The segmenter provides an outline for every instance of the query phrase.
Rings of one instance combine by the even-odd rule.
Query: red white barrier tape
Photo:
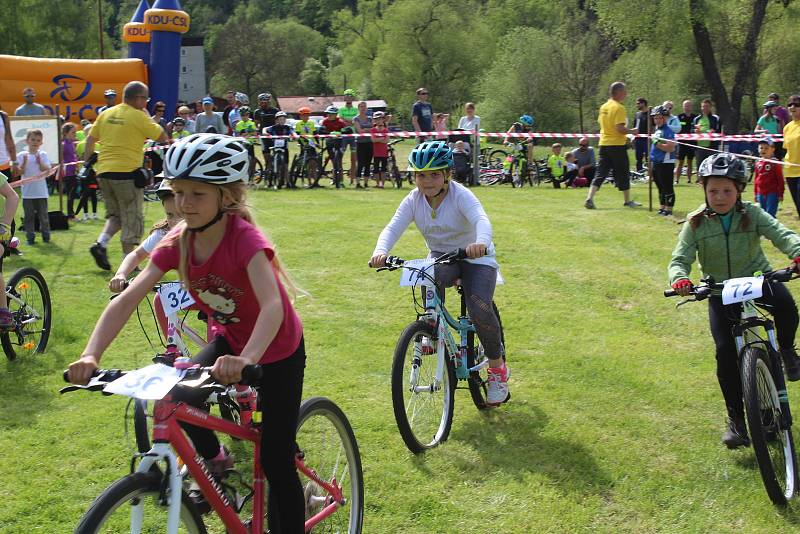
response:
[[[27,184],[43,180],[51,176],[57,172],[59,167],[57,166],[36,175],[18,180],[8,183],[13,187],[20,187]]]

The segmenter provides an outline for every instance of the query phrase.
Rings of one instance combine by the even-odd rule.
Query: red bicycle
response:
[[[235,389],[215,382],[208,367],[185,369],[176,387],[154,405],[152,438],[153,446],[148,452],[135,454],[131,462],[131,473],[111,484],[93,503],[75,530],[76,534],[116,533],[127,532],[138,534],[156,532],[202,534],[207,532],[200,512],[186,490],[192,479],[230,534],[261,534],[265,532],[265,479],[260,463],[261,433],[258,423],[245,426],[214,416],[185,402],[190,399],[216,403],[235,393]],[[363,519],[363,480],[359,450],[351,427],[343,411],[327,398],[315,397],[303,402],[300,409],[297,437],[298,449],[295,461],[304,489],[306,504],[305,532],[361,533]],[[253,443],[252,486],[238,472],[230,470],[221,481],[214,478],[180,426],[181,421]],[[62,389],[62,393],[78,390],[105,391],[110,383],[125,377],[130,372],[118,370],[98,370],[86,386],[71,385]],[[247,366],[243,372],[243,384],[257,384],[262,369],[258,366]],[[244,496],[229,482],[238,477],[238,485],[246,489]]]

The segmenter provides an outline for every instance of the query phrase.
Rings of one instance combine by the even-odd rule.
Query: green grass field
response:
[[[458,391],[452,434],[444,445],[416,458],[404,448],[392,415],[389,372],[394,345],[402,328],[414,318],[410,292],[398,287],[398,273],[375,273],[365,267],[378,234],[407,190],[257,192],[251,199],[261,227],[269,234],[295,279],[313,295],[297,303],[305,328],[308,356],[304,396],[326,395],[343,407],[353,425],[362,453],[365,481],[365,533],[694,532],[780,532],[800,529],[800,508],[775,509],[766,498],[751,449],[732,452],[719,445],[725,410],[717,385],[705,303],[674,309],[675,301],[662,298],[667,263],[680,227],[674,223],[702,200],[695,185],[678,187],[676,219],[664,219],[644,209],[623,209],[621,194],[610,188],[601,189],[593,212],[581,207],[586,190],[483,188],[476,190],[493,223],[499,260],[506,283],[495,292],[506,330],[513,399],[497,411],[477,412],[466,391]],[[60,396],[61,371],[79,355],[106,301],[108,274],[97,269],[87,251],[101,227],[96,222],[75,224],[70,231],[54,233],[53,244],[24,247],[24,257],[6,260],[6,275],[27,264],[42,270],[54,301],[54,327],[46,353],[6,363],[0,375],[0,533],[70,533],[91,502],[110,482],[128,472],[133,443],[124,430],[125,398],[83,393]],[[134,317],[104,357],[103,366],[129,368],[146,365],[153,353]],[[404,257],[422,257],[426,252],[420,235],[411,228],[394,251]],[[800,225],[784,206],[779,217],[797,230]],[[121,251],[116,239],[109,250],[113,265],[119,263]],[[160,206],[148,204],[148,223],[160,217]],[[647,187],[637,186],[633,197],[646,204]],[[766,243],[776,266],[786,262]],[[795,407],[800,391],[793,383],[789,390]],[[144,316],[150,335],[156,334],[151,320]]]

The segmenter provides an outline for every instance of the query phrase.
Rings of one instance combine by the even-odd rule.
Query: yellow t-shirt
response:
[[[784,161],[789,163],[800,164],[800,120],[793,120],[784,126],[783,133],[783,147],[786,152]],[[785,166],[783,171],[784,177],[800,177],[800,167],[794,166]]]
[[[89,132],[91,136],[102,142],[104,150],[95,167],[95,171],[99,174],[107,172],[130,172],[142,166],[143,162],[142,146],[146,139],[158,139],[164,131],[159,124],[155,123],[145,111],[134,108],[127,104],[123,103],[107,110],[99,116]]]
[[[627,135],[618,132],[616,125],[621,124],[627,125],[627,116],[624,106],[620,103],[613,99],[609,99],[606,103],[601,106],[599,112],[598,121],[600,125],[600,134],[599,146],[624,146],[627,142]]]

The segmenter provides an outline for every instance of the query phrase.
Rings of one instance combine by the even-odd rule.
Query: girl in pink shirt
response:
[[[112,300],[100,318],[80,359],[69,366],[69,379],[75,383],[86,383],[103,354],[140,302],[167,271],[175,270],[200,309],[208,315],[213,339],[191,360],[204,366],[213,365],[212,375],[223,384],[241,381],[241,371],[247,364],[262,364],[264,372],[260,385],[263,412],[261,462],[269,485],[268,522],[283,533],[300,533],[304,532],[305,504],[303,492],[294,464],[296,431],[306,359],[301,322],[287,293],[287,286],[293,293],[298,291],[278,260],[273,245],[257,228],[245,203],[248,168],[248,153],[237,140],[224,135],[196,134],[175,142],[165,156],[165,174],[170,178],[178,209],[185,218],[154,249],[147,267],[118,298]],[[210,430],[186,426],[186,430],[196,449],[206,460],[211,472],[220,475],[233,465],[233,458]]]

